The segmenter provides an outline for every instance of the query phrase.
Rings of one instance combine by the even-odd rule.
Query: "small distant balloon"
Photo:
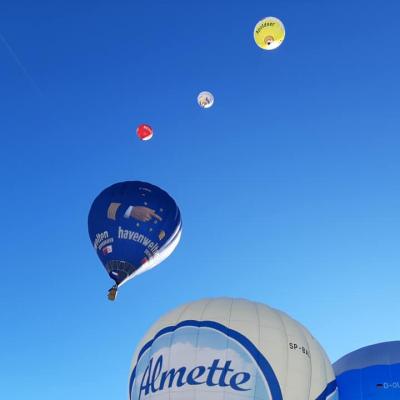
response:
[[[151,126],[147,124],[142,124],[138,126],[136,131],[139,138],[139,139],[144,141],[149,140],[152,138],[153,134],[153,130]]]
[[[261,48],[265,50],[272,50],[277,48],[281,45],[284,40],[285,36],[285,29],[283,24],[278,18],[272,17],[266,17],[258,22],[255,27],[254,32],[254,39],[257,45]]]
[[[209,108],[213,106],[214,102],[214,98],[213,94],[207,91],[203,91],[198,95],[197,100],[197,101],[200,107],[205,108]]]

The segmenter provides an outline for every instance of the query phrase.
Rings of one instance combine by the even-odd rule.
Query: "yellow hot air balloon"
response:
[[[281,45],[285,37],[285,29],[283,24],[278,18],[272,17],[266,17],[258,22],[255,27],[254,32],[254,39],[257,45],[261,48],[265,50],[271,50],[275,49]]]

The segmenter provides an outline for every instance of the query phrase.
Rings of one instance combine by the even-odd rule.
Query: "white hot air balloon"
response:
[[[262,304],[240,299],[216,298],[202,300],[183,305],[167,314],[152,326],[140,343],[133,357],[129,382],[129,400],[136,400],[303,400],[332,400],[337,399],[336,383],[332,367],[324,351],[307,329],[284,313]]]
[[[200,107],[205,108],[209,108],[213,106],[214,102],[214,98],[213,94],[207,91],[203,91],[198,95],[197,100],[197,101]]]

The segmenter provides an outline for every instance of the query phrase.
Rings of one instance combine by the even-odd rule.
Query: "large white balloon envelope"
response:
[[[129,400],[222,400],[333,400],[337,398],[336,383],[332,367],[323,349],[305,328],[285,314],[262,304],[240,299],[218,298],[203,300],[186,304],[162,317],[147,333],[139,345],[133,358],[129,384]]]

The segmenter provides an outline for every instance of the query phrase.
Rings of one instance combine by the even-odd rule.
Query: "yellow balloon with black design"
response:
[[[258,22],[255,27],[254,32],[254,39],[257,45],[261,48],[265,50],[272,50],[278,48],[282,43],[285,37],[285,29],[283,24],[278,18],[272,17],[266,17]]]

